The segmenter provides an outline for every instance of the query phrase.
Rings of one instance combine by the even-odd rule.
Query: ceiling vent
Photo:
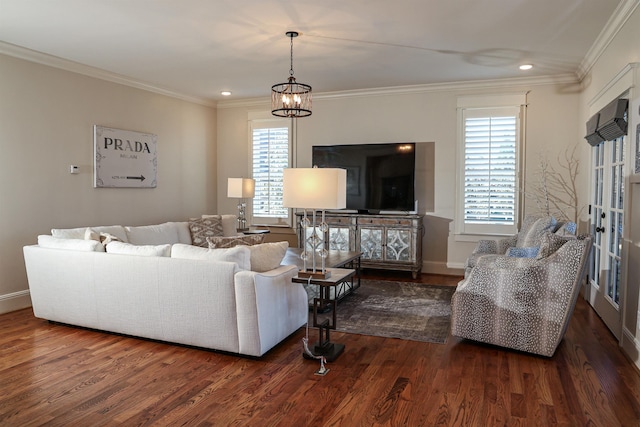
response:
[[[627,115],[628,99],[616,99],[599,111],[599,123],[597,129],[597,133],[606,141],[610,141],[627,134]]]
[[[601,114],[597,113],[589,119],[586,124],[587,135],[584,137],[591,146],[596,146],[605,140],[597,131],[599,120],[600,115]]]

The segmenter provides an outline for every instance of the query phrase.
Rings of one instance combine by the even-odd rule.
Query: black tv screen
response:
[[[369,144],[318,146],[312,146],[312,166],[340,168],[347,169],[347,209],[362,212],[397,211],[413,211],[415,207],[415,143],[385,143],[381,144]]]

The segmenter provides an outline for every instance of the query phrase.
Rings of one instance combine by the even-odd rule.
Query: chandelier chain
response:
[[[293,36],[294,38],[293,32],[290,36],[290,76],[292,77],[294,76],[293,65]]]

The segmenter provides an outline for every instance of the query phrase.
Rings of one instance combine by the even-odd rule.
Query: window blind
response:
[[[252,138],[252,163],[253,179],[255,179],[255,196],[253,200],[253,216],[263,218],[288,218],[288,209],[283,207],[282,201],[283,193],[283,171],[289,164],[289,127],[278,127],[276,128],[254,128]]]
[[[464,120],[464,143],[465,147],[464,166],[464,222],[472,224],[498,224],[511,225],[515,223],[516,213],[516,207],[517,137],[517,116],[489,116],[487,117],[469,117]]]

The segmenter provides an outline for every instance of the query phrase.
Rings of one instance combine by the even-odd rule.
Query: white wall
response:
[[[112,224],[137,225],[184,219],[216,210],[216,109],[7,56],[0,56],[0,313],[30,304],[21,246],[35,243],[37,235],[49,233],[51,228]],[[93,124],[158,134],[158,183],[156,189],[93,189]],[[68,168],[72,164],[81,166],[79,175],[69,175]]]
[[[348,144],[379,142],[435,142],[435,209],[425,217],[426,234],[423,243],[424,271],[438,273],[459,272],[446,267],[461,268],[476,243],[459,241],[448,232],[455,213],[456,173],[457,96],[478,94],[499,94],[516,91],[521,93],[528,92],[526,167],[528,173],[538,166],[538,153],[551,152],[550,160],[555,161],[555,153],[582,142],[582,135],[576,133],[579,95],[575,89],[579,85],[572,83],[554,83],[549,80],[531,80],[527,83],[522,80],[453,85],[442,87],[421,88],[412,93],[367,94],[339,97],[317,95],[314,99],[312,116],[298,120],[298,138],[297,167],[309,167],[311,160],[311,147],[315,145]],[[254,100],[246,103],[222,103],[218,105],[218,150],[219,205],[222,211],[232,211],[234,203],[224,196],[223,185],[227,177],[239,176],[238,173],[248,174],[248,111],[269,110],[267,103]],[[425,196],[418,194],[419,209],[426,205],[419,200]],[[536,207],[528,204],[527,210],[532,211]]]

